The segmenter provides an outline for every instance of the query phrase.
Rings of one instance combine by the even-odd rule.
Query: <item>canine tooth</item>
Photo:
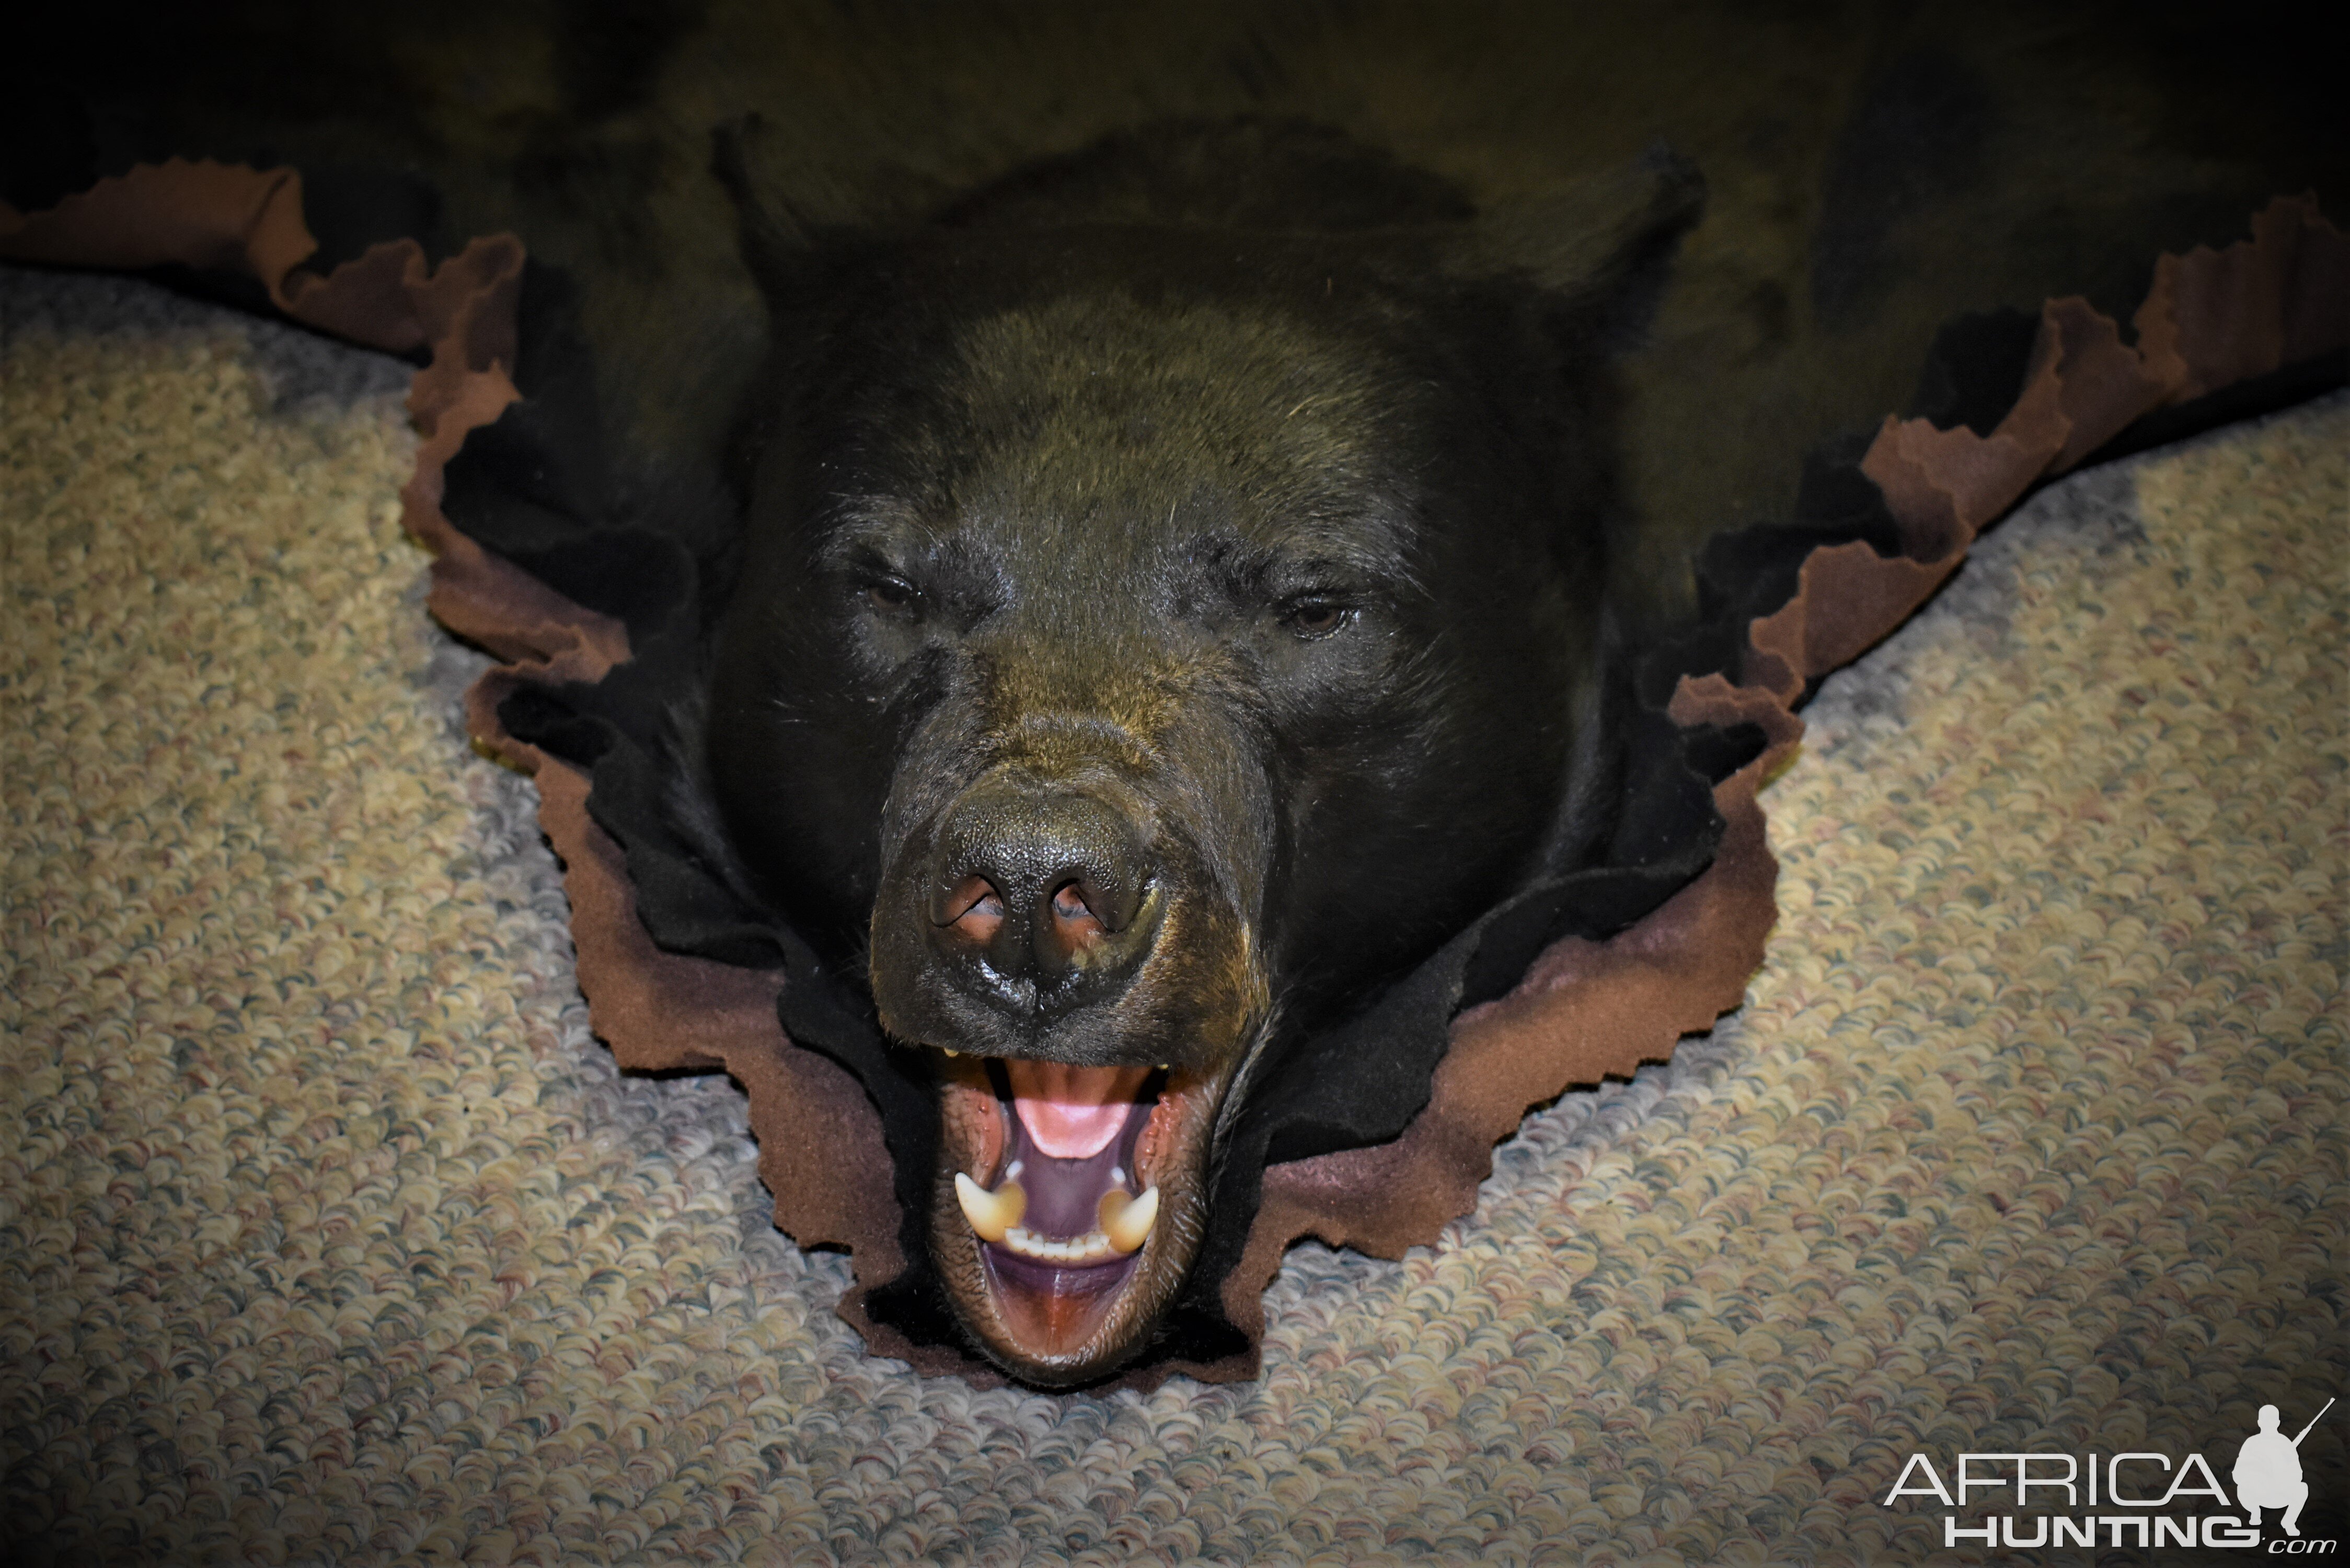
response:
[[[1098,1208],[1102,1231],[1111,1247],[1120,1254],[1130,1254],[1141,1247],[1153,1227],[1159,1208],[1159,1189],[1154,1183],[1139,1198],[1128,1199],[1124,1192],[1115,1189],[1105,1195]]]
[[[1014,1159],[1005,1172],[1005,1180],[1016,1180],[1023,1175],[1024,1168],[1024,1161]]]
[[[983,1241],[1001,1243],[1016,1226],[1024,1212],[1024,1190],[1014,1181],[1007,1179],[992,1194],[964,1173],[956,1172],[955,1188],[959,1202],[972,1231]]]

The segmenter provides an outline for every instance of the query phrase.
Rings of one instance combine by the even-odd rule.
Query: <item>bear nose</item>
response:
[[[1041,1007],[1075,990],[1091,995],[1123,985],[1150,950],[1159,906],[1141,832],[1127,815],[1093,794],[999,780],[975,788],[953,807],[943,825],[931,884],[931,940],[934,951],[956,967],[982,962],[998,982],[1014,981]]]

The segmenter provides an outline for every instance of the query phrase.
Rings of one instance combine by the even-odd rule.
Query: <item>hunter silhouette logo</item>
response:
[[[2298,1521],[2310,1494],[2303,1472],[2298,1447],[2335,1402],[2331,1398],[2300,1432],[2288,1439],[2280,1430],[2281,1411],[2275,1405],[2262,1405],[2257,1414],[2258,1430],[2242,1443],[2231,1474],[2250,1527],[2258,1530],[2264,1508],[2282,1509],[2282,1525],[2287,1536],[2299,1538]]]

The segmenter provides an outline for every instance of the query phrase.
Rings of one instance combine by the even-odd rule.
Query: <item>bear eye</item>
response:
[[[877,613],[899,618],[910,618],[916,611],[920,596],[913,585],[895,576],[869,579],[863,587],[863,596],[868,606]]]
[[[1284,607],[1280,623],[1298,638],[1310,640],[1326,637],[1337,631],[1353,619],[1356,613],[1353,608],[1335,597],[1320,595],[1310,595],[1290,601]]]

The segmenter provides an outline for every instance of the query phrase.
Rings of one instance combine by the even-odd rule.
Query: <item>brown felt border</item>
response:
[[[2076,297],[2046,304],[2022,397],[1991,435],[1887,418],[1862,462],[1898,524],[1903,551],[1888,558],[1863,542],[1815,549],[1785,606],[1752,622],[1738,679],[1683,680],[1669,710],[1678,723],[1757,723],[1767,749],[1715,789],[1726,832],[1710,869],[1642,920],[1605,943],[1568,938],[1543,952],[1514,992],[1459,1016],[1423,1112],[1391,1143],[1268,1167],[1246,1251],[1221,1288],[1225,1312],[1250,1338],[1247,1352],[1208,1364],[1158,1363],[1118,1380],[1146,1389],[1180,1371],[1212,1382],[1254,1376],[1263,1325],[1262,1295],[1289,1245],[1306,1236],[1392,1258],[1471,1210],[1496,1145],[1534,1104],[1669,1055],[1677,1041],[1739,1005],[1775,918],[1775,875],[1757,792],[1796,755],[1804,725],[1793,710],[1809,680],[1847,663],[1902,623],[1959,566],[1975,537],[2038,481],[2067,471],[2149,411],[2350,345],[2350,245],[2307,197],[2278,199],[2253,219],[2251,240],[2161,258],[2128,346],[2115,324]],[[522,683],[596,680],[629,655],[620,623],[582,608],[466,538],[441,513],[442,471],[466,436],[519,397],[511,379],[523,247],[511,234],[478,239],[434,269],[411,240],[378,245],[324,275],[312,269],[298,173],[174,161],[111,178],[40,214],[0,207],[0,259],[130,271],[170,264],[251,275],[288,318],[361,345],[402,354],[431,348],[408,400],[423,442],[403,496],[405,526],[434,555],[430,610],[452,630],[505,659],[468,693],[469,726],[477,746],[536,778],[542,826],[563,861],[581,986],[595,1030],[626,1068],[725,1070],[744,1085],[778,1226],[802,1244],[848,1248],[858,1282],[838,1308],[874,1352],[989,1386],[1003,1375],[951,1347],[915,1345],[861,1310],[864,1294],[904,1268],[891,1168],[876,1109],[850,1074],[785,1037],[774,1005],[784,977],[659,950],[636,918],[622,851],[588,817],[584,774],[504,733],[497,703]]]

